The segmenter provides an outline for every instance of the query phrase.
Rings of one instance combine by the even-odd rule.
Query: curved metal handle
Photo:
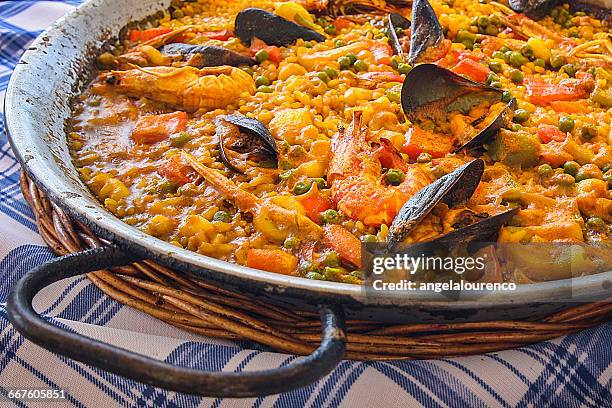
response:
[[[32,306],[33,297],[43,288],[57,281],[100,269],[132,263],[141,258],[124,253],[118,246],[111,245],[61,257],[37,267],[25,274],[15,285],[10,292],[7,305],[9,319],[15,328],[29,340],[50,351],[93,366],[145,383],[179,392],[204,396],[225,397],[253,397],[279,393],[308,385],[330,372],[344,358],[345,350],[344,316],[341,310],[328,306],[320,306],[323,335],[321,345],[313,353],[286,366],[262,371],[228,372],[205,372],[189,368],[176,366],[68,331],[47,322],[36,313]]]

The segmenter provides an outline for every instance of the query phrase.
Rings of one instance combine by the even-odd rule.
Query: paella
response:
[[[253,268],[312,279],[357,283],[361,282],[362,243],[379,242],[390,248],[407,243],[475,240],[505,243],[567,243],[586,246],[610,242],[612,225],[612,49],[609,11],[577,9],[555,1],[422,0],[404,1],[332,1],[202,0],[172,2],[171,8],[146,22],[133,25],[97,57],[97,74],[75,102],[68,137],[73,161],[84,183],[108,210],[125,222],[178,247]],[[550,276],[500,275],[493,279],[526,282],[556,278]],[[590,273],[594,268],[593,260],[584,260],[570,274]]]

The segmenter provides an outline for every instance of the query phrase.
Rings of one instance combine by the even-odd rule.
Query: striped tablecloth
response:
[[[17,402],[16,406],[139,407],[205,407],[262,406],[288,407],[325,406],[368,407],[380,406],[427,407],[449,406],[462,407],[491,406],[612,407],[612,324],[518,350],[470,357],[433,361],[364,363],[347,361],[340,364],[331,375],[311,386],[285,394],[255,399],[225,399],[203,398],[169,392],[122,378],[52,354],[23,339],[9,324],[4,305],[9,289],[18,278],[31,268],[54,257],[38,236],[34,218],[19,191],[19,169],[4,134],[0,134],[0,310],[0,385],[2,394],[13,388],[60,388],[66,390],[66,399],[50,405],[30,402]],[[252,344],[241,344],[204,338],[184,332],[110,300],[84,278],[58,282],[36,297],[37,310],[44,310],[45,315],[92,337],[178,364],[208,370],[240,371],[275,367],[295,357],[263,351]],[[63,1],[0,1],[0,88],[3,94],[12,70],[24,49],[47,26],[78,4],[78,0]],[[0,399],[0,407],[13,406],[12,402]]]

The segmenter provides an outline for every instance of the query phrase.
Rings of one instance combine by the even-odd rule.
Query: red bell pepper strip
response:
[[[382,71],[375,72],[369,72],[360,74],[357,76],[361,79],[372,81],[387,82],[403,82],[404,78],[400,75],[392,72]]]
[[[393,54],[392,49],[388,43],[378,42],[374,42],[370,48],[370,51],[372,54],[376,63],[379,64],[391,65],[391,58]]]
[[[342,226],[335,224],[325,226],[322,240],[323,244],[330,247],[336,251],[342,260],[346,261],[357,267],[361,267],[361,243],[357,237],[356,237]]]
[[[346,28],[350,26],[350,21],[342,17],[337,17],[332,23],[338,31],[339,31],[344,28]]]
[[[375,154],[377,155],[379,160],[384,167],[398,169],[403,171],[407,171],[407,164],[406,162],[395,148],[391,141],[385,138],[380,138],[380,147],[376,150]]]
[[[172,134],[180,132],[185,130],[187,125],[187,114],[182,111],[179,111],[168,114],[142,116],[137,122],[135,127],[132,132],[131,136],[136,143],[154,143],[166,139]]]
[[[252,56],[256,55],[259,50],[265,49],[268,53],[268,59],[273,62],[277,64],[281,61],[281,56],[279,47],[273,46],[269,46],[263,41],[257,38],[253,38],[251,42],[250,51]]]
[[[296,196],[296,200],[303,206],[306,216],[314,222],[318,224],[322,224],[322,221],[320,213],[332,208],[331,200],[320,193],[318,189],[317,183],[312,183],[310,190],[305,194]]]
[[[225,41],[229,39],[230,38],[234,37],[235,33],[231,30],[223,29],[225,30],[206,32],[202,32],[198,34],[200,34],[209,38],[209,39]]]
[[[541,125],[536,133],[542,142],[543,143],[548,143],[554,140],[555,141],[560,142],[564,141],[567,137],[567,133],[560,131],[557,126],[547,125]]]
[[[456,73],[465,75],[477,82],[485,82],[491,72],[488,68],[472,59],[468,58],[464,58],[457,63],[451,70]]]
[[[554,83],[535,77],[527,77],[524,82],[527,91],[527,95],[532,103],[540,105],[546,105],[554,101],[575,101],[586,97],[594,87],[594,83],[591,74],[581,75],[581,78],[570,78],[559,81],[559,83]]]
[[[169,33],[174,30],[170,27],[158,27],[145,30],[131,30],[129,34],[129,40],[132,42],[142,41],[142,42],[150,40],[164,34]]]

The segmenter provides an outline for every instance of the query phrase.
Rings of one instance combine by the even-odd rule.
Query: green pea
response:
[[[606,225],[603,219],[599,217],[590,217],[587,221],[586,226],[591,230],[600,231],[604,230]]]
[[[517,109],[514,113],[513,121],[516,123],[522,123],[526,122],[529,118],[530,116],[530,112],[524,109]]]
[[[258,51],[255,56],[256,60],[260,63],[269,59],[269,54],[267,50],[263,49],[262,49]]]
[[[511,81],[515,83],[522,83],[524,79],[524,74],[519,70],[513,70],[515,71],[511,72],[510,77]]]
[[[497,26],[491,24],[489,25],[488,25],[484,31],[485,34],[492,36],[496,36],[499,32],[499,30]]]
[[[511,51],[509,55],[509,59],[508,60],[510,64],[516,68],[520,68],[527,60],[520,52],[515,51]]]
[[[325,33],[327,33],[329,35],[335,35],[337,31],[335,26],[331,25],[329,25],[324,28]]]
[[[334,79],[338,77],[338,73],[336,69],[332,68],[325,68],[324,71],[327,74],[329,78]]]
[[[402,63],[398,64],[398,72],[401,74],[407,74],[412,70],[412,66],[406,63]]]
[[[331,224],[338,224],[341,220],[340,214],[336,211],[332,209],[329,209],[321,213],[321,219],[322,219],[324,223]]]
[[[489,67],[491,70],[492,71],[497,74],[501,73],[503,69],[502,64],[496,61],[490,61],[489,63]]]
[[[257,87],[262,86],[267,86],[271,84],[271,81],[265,76],[260,76],[256,79],[255,83]]]
[[[483,16],[478,17],[477,24],[478,26],[485,27],[489,25],[490,21],[488,17],[483,15]]]
[[[332,267],[336,267],[340,265],[340,259],[338,255],[335,251],[331,251],[326,253],[324,258],[322,262],[325,266]]]
[[[404,177],[404,172],[398,169],[389,169],[386,174],[386,179],[389,184],[394,185],[398,185],[403,181]]]
[[[494,73],[490,73],[487,78],[486,82],[487,84],[491,84],[493,82],[499,82],[499,76]]]
[[[507,91],[505,91],[502,93],[501,100],[504,102],[510,102],[512,98],[513,97],[511,93]]]
[[[494,88],[500,89],[504,86],[503,85],[500,81],[495,81],[490,84],[490,86]]]
[[[254,72],[254,71],[251,67],[247,66],[244,66],[240,68],[251,76],[253,76]]]
[[[574,77],[577,71],[577,68],[572,64],[567,64],[563,66],[562,65],[561,71],[566,73],[568,76],[573,77]]]
[[[283,247],[286,249],[291,249],[299,247],[300,241],[297,237],[293,236],[288,236],[285,240],[283,244]]]
[[[395,30],[397,36],[400,36],[404,34],[404,29],[400,27],[396,27]]]
[[[356,60],[353,65],[354,69],[358,72],[366,71],[368,70],[368,66],[367,63],[362,60]]]
[[[511,51],[511,49],[510,48],[506,46],[502,46],[499,50],[500,52],[505,53],[509,51]]]
[[[416,161],[419,163],[426,163],[431,162],[433,158],[431,154],[424,152],[420,154],[419,155]]]
[[[179,185],[171,181],[167,180],[163,180],[157,184],[156,189],[155,189],[158,193],[163,194],[173,194],[177,192]]]
[[[532,47],[527,44],[526,44],[522,46],[520,51],[523,56],[527,58],[530,58],[534,56],[534,53]]]
[[[584,124],[581,130],[581,137],[585,140],[590,140],[594,138],[598,135],[598,130],[596,126],[588,124]]]
[[[324,72],[319,72],[318,74],[317,72],[317,76],[322,82],[326,83],[330,81],[330,77]]]
[[[376,236],[371,234],[365,234],[360,237],[361,242],[367,243],[371,243],[379,241],[378,240]]]
[[[394,55],[391,59],[391,65],[394,69],[398,69],[400,63],[402,63],[402,59],[400,56],[396,55]]]
[[[290,178],[294,175],[295,171],[295,169],[290,169],[292,170],[288,170],[279,174],[279,178],[283,180],[286,180]]]
[[[566,174],[569,174],[575,177],[577,173],[580,167],[580,166],[577,162],[573,161],[568,161],[563,165],[563,169]]]
[[[231,221],[231,217],[230,214],[225,211],[220,210],[222,211],[217,211],[213,216],[212,220],[214,221],[221,222],[226,222],[226,223]]]
[[[544,59],[540,58],[536,58],[533,62],[534,62],[534,65],[540,67],[545,68],[546,64],[546,61]]]
[[[553,54],[550,59],[550,64],[553,69],[557,69],[561,67],[564,63],[564,59],[563,57],[559,55]]]
[[[506,61],[507,63],[507,61],[506,57],[504,53],[500,51],[496,51],[492,54],[492,58],[496,59],[500,59]]]
[[[170,143],[171,146],[176,147],[180,147],[186,144],[192,137],[189,133],[185,132],[179,132],[181,133],[171,135],[169,139]]]
[[[261,86],[257,88],[257,92],[268,93],[272,93],[274,90],[269,86]]]
[[[477,38],[476,34],[474,34],[466,30],[459,30],[456,36],[456,42],[459,42],[470,41],[473,43],[475,42]]]
[[[172,17],[175,19],[180,19],[184,17],[185,15],[183,11],[181,10],[176,10],[172,13]]]
[[[323,276],[324,274],[326,280],[336,281],[340,280],[345,271],[343,268],[335,267],[325,267],[323,272]]]
[[[465,48],[469,50],[473,50],[474,46],[474,41],[470,40],[465,40],[461,42],[465,47]]]
[[[334,44],[335,47],[338,48],[342,47],[346,45],[342,40],[339,39],[335,41]]]
[[[543,178],[550,177],[554,172],[553,168],[548,164],[543,164],[538,167],[537,172],[539,176]]]
[[[575,124],[574,120],[570,117],[566,116],[559,118],[559,122],[558,127],[562,132],[570,132],[574,129]]]
[[[316,183],[319,190],[325,189],[326,187],[326,181],[322,178],[314,178],[313,177],[312,182]]]
[[[608,189],[612,189],[612,169],[608,170],[603,174],[603,175],[602,179],[607,182],[608,185]]]
[[[307,41],[303,43],[303,46],[306,48],[313,48],[313,44],[310,42]]]
[[[351,53],[346,55],[346,57],[348,57],[350,61],[350,65],[352,66],[358,59],[358,57],[354,54]]]
[[[511,123],[509,126],[510,130],[517,132],[523,129],[524,128],[520,125],[516,123]]]
[[[603,174],[601,170],[596,166],[592,164],[586,164],[579,169],[575,177],[577,182],[579,182],[588,179],[603,179]]]
[[[350,68],[351,64],[351,62],[350,58],[346,56],[343,56],[338,59],[338,64],[339,62],[340,69],[344,70]]]
[[[310,190],[311,186],[310,182],[303,181],[299,181],[294,184],[293,191],[294,195],[301,195],[306,193]]]

